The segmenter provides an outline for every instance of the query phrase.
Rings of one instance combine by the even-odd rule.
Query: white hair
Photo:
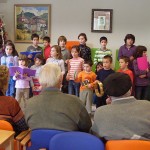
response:
[[[56,64],[50,63],[48,63],[44,65],[41,70],[39,76],[39,81],[42,87],[56,87],[60,81],[61,75],[61,71],[60,67]]]

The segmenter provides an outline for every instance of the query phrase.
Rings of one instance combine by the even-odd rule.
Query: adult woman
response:
[[[14,98],[9,96],[5,96],[4,93],[6,93],[8,83],[9,75],[9,71],[7,67],[2,65],[1,67],[0,65],[0,118],[1,120],[5,120],[11,123],[13,127],[15,132],[16,132],[16,134],[20,133],[20,132],[28,129],[28,127],[25,121],[23,113],[18,103]]]

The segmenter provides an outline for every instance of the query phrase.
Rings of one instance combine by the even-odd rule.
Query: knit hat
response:
[[[131,87],[132,85],[131,79],[130,79],[129,75],[123,73],[117,72],[115,73],[114,73],[110,75],[105,79],[103,84],[104,86],[104,92],[110,96],[118,97],[123,95],[127,93]]]
[[[3,65],[0,65],[0,89],[3,93],[4,92],[7,90],[8,82],[9,75],[9,71],[7,67]]]

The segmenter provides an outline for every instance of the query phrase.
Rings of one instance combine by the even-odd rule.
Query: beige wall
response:
[[[62,35],[66,36],[68,40],[77,40],[77,37],[80,32],[85,32],[88,38],[87,45],[94,47],[99,47],[99,39],[102,35],[108,37],[108,48],[112,48],[113,52],[121,45],[124,44],[123,40],[125,35],[128,33],[133,33],[136,37],[136,45],[142,44],[146,46],[150,49],[149,41],[150,31],[150,25],[149,12],[150,0],[73,0],[16,0],[7,0],[7,3],[0,3],[0,13],[3,13],[5,16],[6,29],[8,33],[10,39],[14,40],[14,4],[51,4],[51,45],[56,44],[58,36]],[[113,9],[113,33],[91,33],[91,10],[95,8],[102,9]],[[28,44],[20,43],[22,44],[15,43],[17,50],[21,51],[25,51]]]

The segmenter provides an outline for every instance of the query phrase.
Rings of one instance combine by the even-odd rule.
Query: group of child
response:
[[[28,67],[36,71],[35,77],[30,77],[24,74],[22,79],[18,78],[19,72],[16,72],[14,76],[10,77],[9,82],[9,86],[6,95],[9,96],[16,96],[16,99],[20,102],[22,96],[26,101],[29,97],[30,90],[32,86],[33,95],[38,95],[42,88],[39,83],[38,78],[41,68],[44,63],[53,63],[57,64],[60,68],[63,76],[61,88],[62,92],[75,95],[79,97],[85,105],[87,110],[89,114],[91,114],[91,110],[93,95],[94,88],[98,81],[103,82],[107,76],[115,72],[112,68],[112,51],[106,47],[108,42],[106,37],[101,37],[100,42],[101,48],[96,50],[94,58],[92,63],[91,54],[91,49],[86,45],[87,37],[85,33],[81,33],[78,37],[79,41],[79,45],[74,45],[71,49],[71,51],[67,50],[66,47],[67,40],[65,36],[60,36],[58,39],[58,45],[50,46],[50,38],[47,36],[43,38],[44,51],[39,45],[39,36],[36,34],[32,34],[31,39],[33,44],[27,48],[27,52],[41,52],[41,54],[36,54],[33,60],[32,57],[32,53],[27,56],[23,55],[18,56],[18,54],[13,43],[11,42],[6,43],[5,47],[5,51],[1,59],[1,65],[6,65],[8,68],[12,66],[18,66],[23,68]],[[149,84],[150,70],[150,66],[148,62],[148,68],[145,70],[140,70],[138,67],[137,58],[142,57],[146,55],[147,50],[145,46],[134,46],[135,38],[133,34],[127,34],[124,40],[125,44],[120,47],[118,57],[120,68],[117,72],[122,72],[129,75],[133,84],[133,88],[131,89],[131,93],[138,99],[148,99],[147,95],[148,93],[147,88]],[[104,93],[105,94],[101,97],[94,95],[94,99],[96,103],[96,107],[106,105],[107,99],[110,103],[111,101],[108,96]],[[94,73],[92,70],[93,62],[96,64],[96,70]],[[15,93],[15,87],[16,89],[16,94]]]

